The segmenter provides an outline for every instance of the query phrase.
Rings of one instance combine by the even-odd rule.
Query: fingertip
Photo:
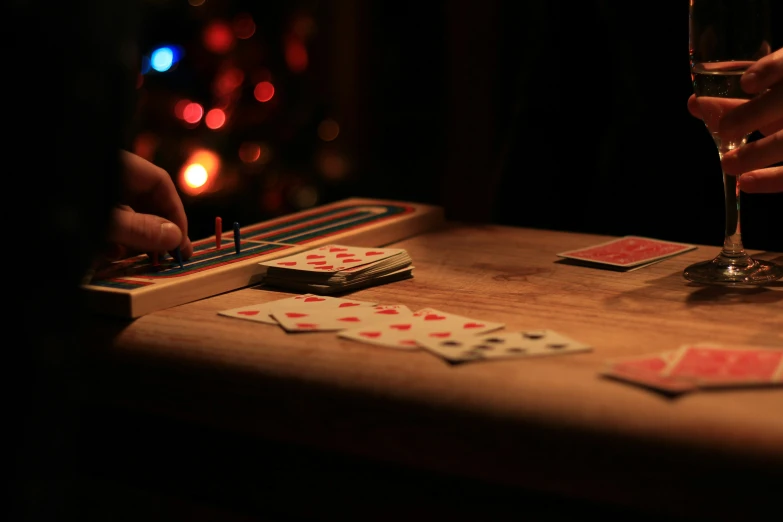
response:
[[[701,118],[701,112],[698,101],[695,95],[690,95],[690,96],[687,102],[687,108],[691,115],[697,118]]]
[[[169,222],[164,222],[160,224],[160,233],[159,240],[162,247],[166,250],[170,250],[181,244],[182,240],[182,233],[179,227],[173,223]]]
[[[739,185],[740,183],[740,189],[744,191],[749,193],[756,192],[758,182],[757,177],[752,173],[748,173],[740,176]]]
[[[740,81],[741,86],[744,91],[751,94],[756,93],[760,90],[758,73],[751,71],[745,73],[741,76]]]

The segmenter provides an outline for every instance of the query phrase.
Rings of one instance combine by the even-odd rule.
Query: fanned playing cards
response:
[[[218,312],[219,315],[275,325],[280,324],[271,315],[276,310],[282,310],[303,309],[309,312],[328,310],[345,310],[360,306],[364,307],[378,305],[374,302],[308,294],[304,294],[287,298],[229,309]]]
[[[348,290],[390,282],[412,277],[412,259],[405,249],[358,247],[333,244],[317,248],[290,256],[261,263],[263,284],[321,295],[343,292]]]

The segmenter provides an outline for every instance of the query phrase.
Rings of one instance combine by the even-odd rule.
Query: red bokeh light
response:
[[[224,54],[233,48],[235,41],[234,33],[229,25],[223,21],[213,21],[205,29],[203,33],[203,42],[205,47],[209,50],[217,54]]]
[[[233,24],[233,28],[235,36],[240,39],[248,39],[255,33],[256,25],[251,15],[247,13],[241,13],[235,17]]]
[[[194,102],[189,102],[184,108],[183,112],[182,119],[188,123],[193,124],[198,123],[201,119],[204,113],[203,107],[199,104]]]
[[[262,102],[266,102],[270,101],[274,97],[275,89],[271,82],[266,81],[262,81],[257,84],[254,89],[254,96],[258,101]]]
[[[293,37],[286,38],[285,47],[285,59],[288,66],[291,71],[296,73],[303,72],[307,67],[309,62],[308,53],[305,45],[300,39]]]
[[[205,123],[207,127],[214,130],[222,127],[226,120],[226,115],[223,110],[218,108],[214,108],[207,112],[205,119]]]

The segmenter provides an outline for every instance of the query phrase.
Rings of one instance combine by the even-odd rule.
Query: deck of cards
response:
[[[637,236],[626,236],[610,241],[579,249],[555,254],[559,257],[591,266],[624,271],[629,271],[639,269],[680,254],[696,249],[695,245],[667,241]]]
[[[450,364],[503,359],[516,359],[588,352],[592,350],[591,346],[551,330],[503,331],[504,323],[483,320],[459,315],[432,308],[425,308],[413,311],[403,304],[385,305],[370,301],[356,300],[310,293],[264,303],[219,311],[220,315],[280,326],[288,333],[319,332],[334,332],[339,338],[399,350],[425,350]]]
[[[702,389],[743,387],[754,386],[783,386],[783,349],[778,349],[755,346],[741,346],[704,343],[682,345],[678,350],[610,360],[599,374],[611,378],[669,394],[677,395]]]
[[[332,244],[310,250],[293,255],[261,263],[263,284],[290,290],[306,292],[321,295],[340,293],[364,287],[406,279],[412,277],[412,260],[405,249],[360,247]]]

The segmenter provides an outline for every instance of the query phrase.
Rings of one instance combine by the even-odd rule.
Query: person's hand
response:
[[[120,202],[112,212],[108,236],[111,246],[106,258],[115,260],[140,253],[159,253],[168,252],[173,255],[178,246],[183,260],[188,259],[192,254],[193,248],[187,234],[188,228],[187,219],[182,202],[171,178],[165,170],[130,152],[120,151],[123,168],[122,189]]]
[[[720,121],[718,132],[721,136],[729,138],[739,138],[754,131],[759,131],[764,137],[725,153],[721,161],[723,170],[728,174],[740,175],[740,186],[743,191],[751,193],[768,193],[783,192],[783,165],[775,165],[783,161],[783,47],[774,52],[765,56],[752,65],[741,77],[741,86],[745,92],[758,95],[752,99],[727,112]],[[695,95],[691,95],[688,101],[689,112],[696,117],[702,118]]]

